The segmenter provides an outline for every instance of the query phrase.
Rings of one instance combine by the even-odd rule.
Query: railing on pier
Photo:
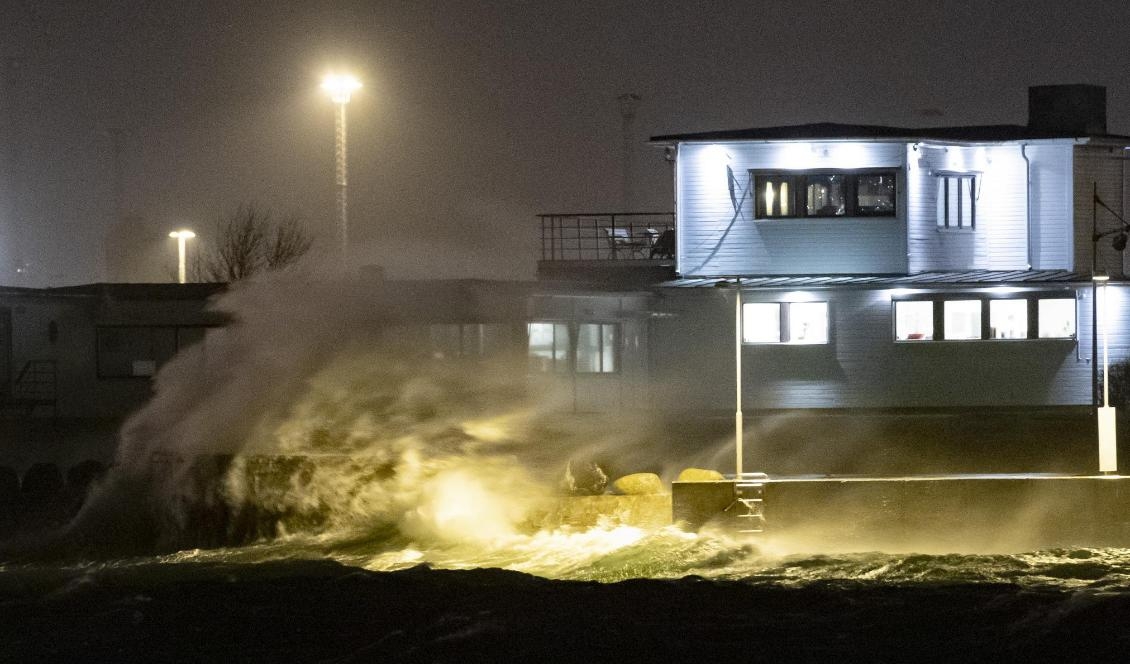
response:
[[[557,213],[540,215],[542,256],[543,261],[657,260],[673,259],[675,252],[675,222],[673,213],[642,212],[638,213]]]

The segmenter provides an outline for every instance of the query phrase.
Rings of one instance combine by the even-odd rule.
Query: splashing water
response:
[[[649,432],[567,428],[552,416],[556,405],[511,361],[491,366],[401,357],[383,345],[380,316],[374,324],[371,285],[303,285],[307,297],[281,308],[276,295],[286,282],[237,289],[217,305],[239,321],[174,360],[158,375],[156,398],[124,426],[116,469],[65,530],[21,555],[24,560],[59,558],[113,560],[112,565],[131,565],[137,561],[239,563],[326,558],[368,570],[391,571],[422,564],[451,569],[498,567],[550,578],[613,581],[639,577],[674,578],[692,576],[789,586],[834,581],[901,584],[1002,583],[1109,590],[1130,590],[1130,549],[1064,549],[1008,555],[936,555],[869,553],[819,554],[791,549],[788,542],[740,539],[720,532],[686,533],[673,526],[643,528],[606,516],[587,528],[550,520],[556,483],[569,457],[598,448],[619,450],[629,459],[634,445],[645,449]]]

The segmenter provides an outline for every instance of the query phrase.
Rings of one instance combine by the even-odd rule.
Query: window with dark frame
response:
[[[1018,296],[998,296],[974,293],[968,294],[935,295],[893,299],[894,339],[899,342],[940,340],[953,341],[1059,339],[1074,340],[1076,336],[1076,305],[1074,297],[1057,294],[1037,292]]]
[[[527,327],[530,370],[537,373],[613,374],[619,372],[619,350],[621,332],[619,323],[600,323],[530,322]]]
[[[936,174],[937,184],[937,226],[942,229],[959,230],[973,230],[976,225],[976,173],[954,173],[942,172]]]
[[[578,327],[577,337],[576,360],[575,366],[578,373],[615,373],[618,369],[618,360],[616,351],[618,344],[618,324],[610,323],[580,323]]]
[[[744,302],[742,308],[742,344],[824,345],[829,344],[829,314],[827,302]]]
[[[569,325],[565,323],[543,322],[532,322],[527,325],[528,341],[528,357],[531,371],[545,373],[553,372],[560,373],[567,372],[569,367],[570,341]]]
[[[771,171],[751,170],[755,202],[755,219],[793,218],[896,217],[897,205],[896,171],[888,169],[859,169],[847,170]]]

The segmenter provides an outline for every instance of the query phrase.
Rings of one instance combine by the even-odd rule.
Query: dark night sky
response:
[[[916,125],[1025,122],[1028,85],[1071,82],[1107,85],[1110,132],[1130,134],[1130,4],[1123,1],[941,2],[720,2],[579,0],[574,2],[53,2],[9,0],[0,5],[0,57],[20,60],[19,72],[0,91],[0,163],[6,176],[0,183],[0,284],[19,283],[10,270],[17,255],[32,262],[31,286],[86,282],[105,278],[103,239],[116,218],[112,130],[122,130],[123,207],[157,238],[182,224],[206,233],[215,215],[247,201],[305,217],[316,230],[332,228],[332,106],[317,87],[323,73],[340,64],[354,70],[367,86],[350,105],[350,217],[362,262],[383,264],[390,276],[530,277],[535,266],[535,213],[620,208],[620,121],[616,95],[633,90],[644,98],[635,124],[641,143],[635,187],[637,208],[670,209],[670,174],[658,151],[642,146],[649,134],[823,121]],[[167,260],[167,242],[152,251]]]

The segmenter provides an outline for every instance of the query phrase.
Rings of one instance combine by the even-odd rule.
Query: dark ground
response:
[[[326,562],[291,562],[250,565],[160,564],[72,572],[19,569],[0,574],[0,661],[182,662],[217,661],[374,662],[813,661],[1124,661],[1130,648],[1130,597],[1032,590],[1006,584],[918,585],[912,587],[854,582],[826,582],[795,588],[687,578],[679,580],[633,580],[610,584],[549,580],[501,570],[437,571],[422,567],[391,573],[371,573]]]

